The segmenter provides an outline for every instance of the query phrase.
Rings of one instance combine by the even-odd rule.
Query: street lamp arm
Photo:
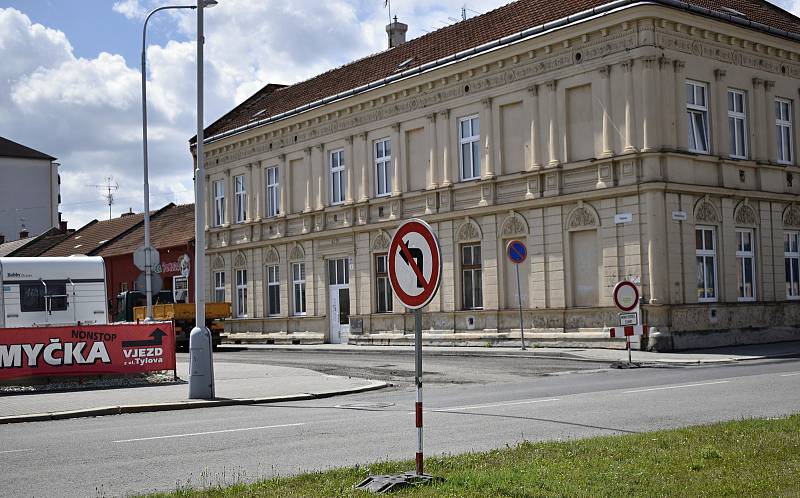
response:
[[[146,49],[146,30],[148,22],[153,15],[158,12],[163,10],[178,9],[195,9],[198,7],[195,5],[182,5],[178,6],[165,6],[159,7],[149,12],[145,19],[143,27],[142,38],[142,51],[141,49],[142,66],[144,66],[145,53]]]

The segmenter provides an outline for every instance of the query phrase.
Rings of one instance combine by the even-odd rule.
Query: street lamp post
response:
[[[195,284],[196,324],[190,334],[190,366],[189,399],[211,399],[215,397],[213,362],[213,346],[211,334],[205,323],[205,176],[204,154],[203,147],[204,135],[203,112],[203,49],[204,45],[203,24],[203,7],[212,2],[216,4],[215,0],[197,0],[197,117],[195,187]]]
[[[144,236],[145,258],[146,302],[146,320],[152,320],[152,285],[151,281],[152,273],[152,257],[150,247],[149,184],[148,149],[147,120],[146,79],[146,33],[148,21],[156,12],[173,9],[197,9],[201,7],[210,7],[217,4],[217,0],[199,0],[197,5],[162,6],[151,11],[144,21],[142,33],[141,62],[142,121],[143,149],[144,202]]]

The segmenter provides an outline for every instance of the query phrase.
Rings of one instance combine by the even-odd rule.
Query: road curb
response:
[[[124,414],[182,410],[204,408],[258,404],[266,404],[291,401],[300,401],[327,398],[342,395],[362,393],[389,387],[393,384],[381,381],[371,381],[368,385],[350,389],[327,391],[316,393],[305,393],[281,396],[254,398],[239,398],[206,400],[145,404],[122,405],[101,407],[67,411],[40,413],[0,417],[0,425],[20,423],[59,420]]]

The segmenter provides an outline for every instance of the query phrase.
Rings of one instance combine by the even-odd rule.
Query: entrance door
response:
[[[329,310],[330,330],[330,343],[347,343],[349,334],[349,319],[350,311],[349,288],[349,261],[347,258],[328,260],[330,306]]]

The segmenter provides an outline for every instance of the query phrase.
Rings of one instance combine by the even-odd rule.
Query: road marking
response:
[[[16,453],[23,452],[33,451],[33,449],[19,449],[15,450],[4,450],[0,451],[0,454]]]
[[[788,377],[793,376],[800,375],[800,372],[796,372],[794,373],[782,374],[779,376],[784,377]]]
[[[115,443],[123,443],[144,441],[185,437],[189,437],[225,433],[239,432],[259,430],[278,428],[292,427],[305,425],[305,423],[294,423],[290,424],[286,424],[233,429],[229,429],[203,432],[169,435],[119,440],[111,441]]]
[[[688,384],[682,385],[661,387],[640,389],[627,391],[622,392],[625,394],[645,392],[663,390],[684,388],[711,385],[722,384],[731,382],[728,380],[724,380],[722,381],[708,382],[704,383]]]
[[[546,402],[559,401],[559,398],[551,398],[547,399],[521,400],[488,404],[455,407],[437,408],[425,410],[427,412],[448,412],[468,410],[509,406],[538,403]]]

